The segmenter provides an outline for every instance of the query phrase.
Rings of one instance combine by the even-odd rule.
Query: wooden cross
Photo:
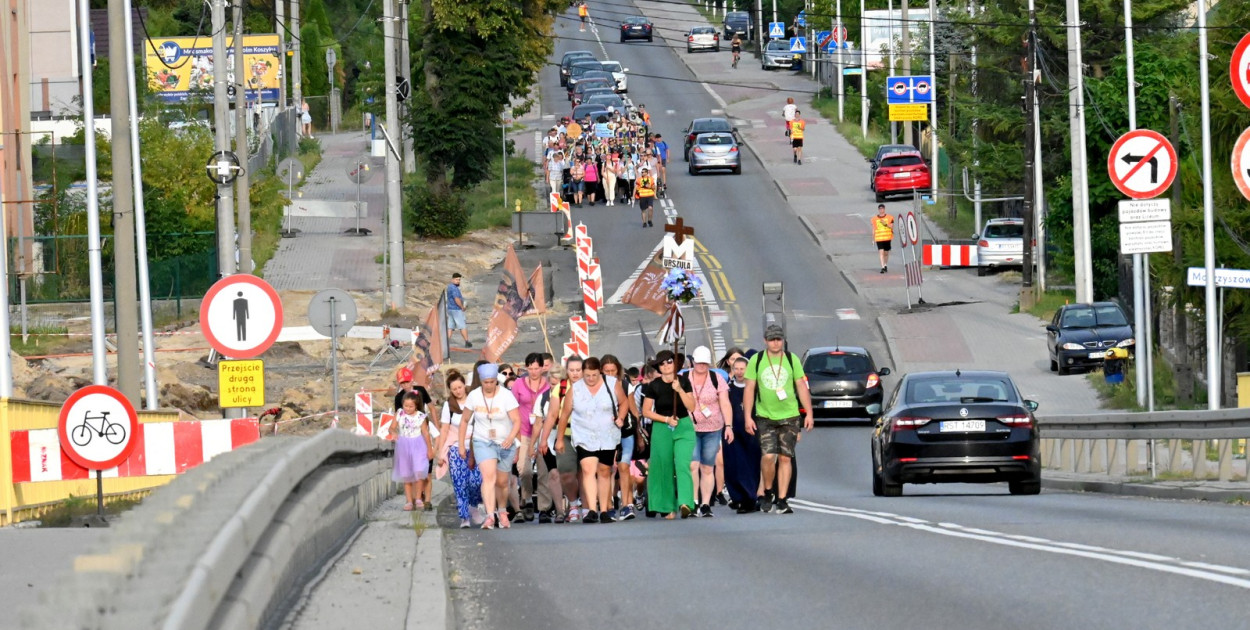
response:
[[[664,230],[666,232],[675,234],[674,241],[679,245],[683,243],[686,235],[693,236],[695,232],[693,228],[685,225],[683,218],[678,217],[673,224],[665,225]]]

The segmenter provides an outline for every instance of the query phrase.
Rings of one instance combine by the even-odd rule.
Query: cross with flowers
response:
[[[678,217],[673,224],[664,225],[664,232],[674,234],[674,241],[679,245],[683,243],[685,236],[694,236],[694,228],[684,225],[684,218]]]

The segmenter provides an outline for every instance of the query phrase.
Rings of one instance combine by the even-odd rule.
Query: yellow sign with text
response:
[[[219,376],[219,405],[223,408],[254,407],[263,407],[265,403],[264,388],[264,366],[262,360],[219,360],[218,364]]]
[[[889,121],[923,121],[929,119],[928,104],[889,104]]]
[[[193,99],[211,101],[215,73],[218,67],[213,58],[213,44],[211,36],[148,39],[146,47],[146,69],[148,81],[154,93],[165,102],[182,102]],[[224,66],[230,85],[245,84],[247,100],[254,103],[258,97],[263,101],[276,102],[279,96],[280,74],[279,39],[277,34],[244,35],[244,58],[241,64],[234,59],[233,37],[227,36],[227,57]]]

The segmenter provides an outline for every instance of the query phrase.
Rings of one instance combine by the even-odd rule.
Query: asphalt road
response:
[[[685,521],[648,520],[604,525],[519,525],[508,531],[451,530],[446,537],[447,565],[458,627],[563,628],[629,624],[636,627],[1000,628],[1155,628],[1244,627],[1250,608],[1250,531],[1244,507],[1048,492],[1036,497],[1009,497],[1005,485],[907,486],[904,498],[872,498],[867,427],[820,427],[803,438],[798,451],[803,463],[795,515],[734,515],[721,507],[716,518]],[[760,345],[760,282],[784,280],[793,350],[834,341],[865,344],[881,357],[884,351],[873,316],[798,224],[793,213],[748,150],[742,175],[687,176],[678,148],[670,164],[670,193],[676,213],[693,226],[705,251],[698,256],[705,275],[716,276],[714,294],[724,316],[713,326],[724,342]],[[570,12],[557,23],[556,61],[565,50],[588,49],[620,61],[631,70],[630,95],[652,113],[654,123],[673,145],[690,117],[713,115],[717,104],[676,59],[662,42],[619,44],[612,23],[600,31],[604,51],[590,28],[582,34]],[[585,221],[604,266],[605,292],[610,296],[659,243],[660,227],[641,229],[634,207],[573,209],[575,221]],[[592,337],[592,353],[615,352],[627,362],[641,358],[636,320],[654,332],[658,317],[629,307],[609,306],[603,314],[604,330]],[[543,72],[542,114],[563,115],[568,109],[553,68]],[[592,9],[604,20],[618,19],[628,3],[601,3]],[[834,310],[855,308],[860,320],[837,319]],[[702,327],[697,316],[687,318],[690,329]]]

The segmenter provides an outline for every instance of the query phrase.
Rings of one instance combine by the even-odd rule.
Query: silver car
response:
[[[1022,219],[1014,218],[999,218],[988,220],[980,234],[973,236],[977,240],[978,276],[985,276],[992,267],[1023,267],[1024,237],[1024,223]]]
[[[696,175],[701,171],[713,169],[729,169],[734,174],[741,174],[741,160],[739,146],[733,134],[724,132],[710,132],[697,135],[690,152],[688,171],[691,175]]]
[[[791,68],[794,60],[794,53],[790,52],[790,45],[788,40],[770,40],[765,47],[762,56],[762,67],[764,70],[785,68]]]
[[[720,35],[716,28],[711,26],[697,26],[691,28],[687,34],[687,52],[690,53],[697,49],[711,50],[718,53],[720,49]]]

